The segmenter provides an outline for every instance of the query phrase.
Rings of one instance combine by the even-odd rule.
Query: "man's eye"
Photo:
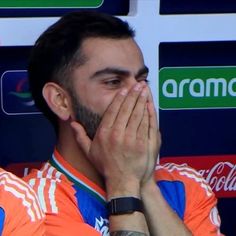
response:
[[[144,77],[140,77],[138,80],[138,82],[144,81],[144,83],[145,81],[148,85],[150,81],[148,80],[146,76],[142,76]]]
[[[150,81],[146,78],[147,79],[141,80],[147,83],[148,85]]]
[[[108,85],[115,86],[120,84],[121,82],[121,81],[117,79],[115,79],[111,80],[105,81],[105,84]]]

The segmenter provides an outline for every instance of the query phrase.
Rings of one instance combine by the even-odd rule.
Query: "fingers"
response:
[[[137,130],[141,124],[141,123],[143,120],[144,113],[147,108],[146,109],[147,104],[148,92],[147,87],[144,87],[136,100],[135,106],[134,107],[132,111],[131,109],[131,113],[128,122],[127,127],[127,131],[133,132],[137,132]],[[144,125],[143,123],[142,126]]]
[[[88,156],[91,144],[91,141],[87,135],[85,130],[84,129],[82,125],[81,125],[77,122],[73,121],[72,123],[71,121],[71,126],[74,131],[76,138],[76,140],[78,144],[84,153]]]
[[[154,106],[152,94],[150,88],[148,88],[148,93],[149,93],[148,97],[148,101],[147,105],[149,116],[149,135],[151,139],[155,133],[156,134],[158,129],[157,116],[155,106]]]
[[[157,155],[157,151],[158,153],[161,145],[161,135],[159,130],[158,127],[157,121],[155,108],[153,103],[149,103],[147,104],[149,116],[149,129],[148,133],[150,144],[152,148],[154,156]]]
[[[128,93],[128,90],[126,89],[122,89],[121,91],[117,93],[117,94],[110,105],[108,107],[103,116],[103,118],[100,124],[100,126],[108,128],[111,128],[113,125],[119,112],[121,104],[122,104],[125,98]]]
[[[141,140],[144,144],[148,140],[149,124],[149,116],[148,111],[147,104],[146,104],[142,118],[142,119],[138,128],[137,133],[137,139]]]
[[[121,90],[115,97],[104,114],[101,122],[100,127],[106,128],[110,128],[114,126],[116,126],[114,128],[118,130],[125,130],[128,123],[131,115],[133,111],[144,85],[140,83],[137,83],[128,93],[128,90],[126,89]]]
[[[153,100],[150,89],[149,90],[149,100],[147,104],[148,111],[149,117],[149,130],[148,132],[151,151],[152,154],[153,152],[154,158],[155,158],[160,148],[161,144],[161,135],[159,131],[157,119],[157,115],[153,101]]]
[[[147,108],[148,106],[149,119],[149,123],[150,131],[152,131],[157,132],[158,128],[157,119],[156,111],[153,103],[149,102],[148,101]]]
[[[130,91],[120,108],[119,112],[114,123],[115,129],[120,130],[125,130],[128,126],[129,128],[127,129],[132,129],[132,127],[135,131],[139,125],[142,118],[144,108],[144,104],[147,102],[146,95],[141,95],[143,91],[143,86],[141,83],[137,83]]]

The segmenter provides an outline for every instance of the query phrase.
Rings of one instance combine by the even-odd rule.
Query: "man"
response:
[[[29,78],[33,96],[37,105],[52,122],[57,132],[58,140],[52,158],[44,165],[40,171],[34,170],[26,179],[38,194],[42,206],[46,214],[47,235],[116,235],[220,235],[218,215],[216,207],[216,200],[210,188],[197,172],[184,166],[158,166],[154,172],[160,145],[160,137],[157,126],[156,114],[150,91],[147,85],[148,68],[145,66],[142,54],[134,39],[134,32],[128,24],[115,17],[95,12],[79,12],[66,15],[44,32],[37,41],[33,49],[29,67]]]
[[[44,225],[44,220],[45,216],[40,207],[38,199],[32,188],[23,181],[11,173],[4,170],[0,168],[0,235],[5,236],[5,235],[20,236],[22,235],[31,236],[31,235],[40,236],[44,235],[45,230]]]

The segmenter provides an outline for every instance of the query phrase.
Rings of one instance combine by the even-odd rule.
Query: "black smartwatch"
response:
[[[117,215],[128,214],[138,211],[143,213],[143,206],[142,202],[139,198],[133,197],[119,197],[117,198],[113,198],[109,201],[107,205],[108,209],[108,214],[111,215]]]

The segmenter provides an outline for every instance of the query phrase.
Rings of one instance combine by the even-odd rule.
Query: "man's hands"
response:
[[[155,167],[157,162],[157,159],[159,152],[161,144],[161,135],[158,128],[157,120],[157,116],[151,93],[149,89],[149,96],[147,105],[148,109],[149,120],[148,139],[148,161],[146,170],[145,175],[142,181],[142,186],[144,186],[147,182],[152,181],[154,181],[154,175],[153,177]]]
[[[154,172],[156,161],[160,146],[160,136],[158,128],[155,109],[149,88],[144,83],[137,83],[136,86],[129,91],[123,90],[118,93],[104,114],[102,120],[94,138],[92,141],[88,138],[85,131],[81,125],[76,122],[72,122],[72,126],[75,131],[77,141],[79,146],[101,174],[104,176],[108,200],[114,197],[129,196],[137,197],[142,200],[144,207],[144,214],[136,211],[131,214],[113,215],[109,217],[111,235],[151,235],[193,235],[166,202],[154,180]]]
[[[112,197],[116,195],[140,195],[140,187],[152,178],[153,171],[156,163],[157,154],[160,144],[160,139],[158,132],[156,117],[156,113],[149,89],[145,83],[137,83],[130,91],[124,90],[120,91],[116,96],[104,114],[102,120],[93,141],[88,138],[82,126],[76,122],[72,122],[72,126],[75,131],[77,141],[80,147],[89,159],[95,166],[100,173],[104,176],[107,188],[108,197]]]

